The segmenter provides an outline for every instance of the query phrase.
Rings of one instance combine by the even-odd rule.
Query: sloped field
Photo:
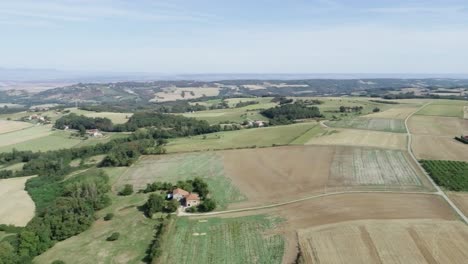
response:
[[[358,118],[354,119],[335,121],[330,121],[325,124],[330,127],[351,128],[357,129],[372,130],[390,132],[405,133],[406,129],[404,124],[404,120],[398,119],[374,118]]]
[[[460,222],[435,220],[416,220],[408,221],[401,220],[397,221],[357,221],[319,227],[299,232],[299,240],[306,263],[429,263],[465,263],[468,258],[468,228]]]
[[[375,149],[355,148],[343,148],[337,152],[331,166],[330,185],[385,185],[418,186],[422,184],[417,172],[408,159],[404,152],[399,151]]]

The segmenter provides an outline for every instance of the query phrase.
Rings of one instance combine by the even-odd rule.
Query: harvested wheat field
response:
[[[422,186],[421,176],[421,171],[411,163],[410,159],[405,152],[400,151],[366,148],[339,148],[335,154],[331,167],[331,173],[329,181],[329,186],[338,186],[345,185],[345,186],[360,185],[408,186]]]
[[[338,129],[331,133],[321,136],[313,138],[306,143],[306,145],[332,145],[355,146],[375,147],[380,148],[395,149],[406,150],[406,135],[401,133],[396,133],[375,131],[365,130],[343,129]]]
[[[11,132],[27,128],[32,126],[32,124],[25,122],[12,121],[0,120],[0,134],[5,133]]]
[[[464,109],[464,119],[468,119],[468,106],[465,106]]]
[[[455,140],[451,137],[443,137],[420,135],[413,135],[412,147],[414,153],[418,159],[446,160],[468,161],[468,145],[462,143]]]
[[[427,220],[389,220],[379,221],[374,220],[370,221],[356,221],[324,226],[300,231],[298,233],[301,249],[306,263],[427,263],[465,263],[468,259],[468,227],[460,222],[455,221]]]
[[[332,121],[326,122],[326,125],[330,127],[345,128],[371,130],[390,132],[401,133],[406,133],[406,128],[403,120],[399,119],[377,118],[356,118],[354,119],[348,119],[336,121]]]
[[[408,123],[409,129],[412,134],[419,135],[423,135],[446,136],[452,138],[455,136],[459,136],[463,134],[468,134],[468,120],[452,117],[446,117],[424,116],[414,116],[410,118]]]
[[[447,192],[447,194],[449,197],[465,215],[468,215],[468,192]]]
[[[419,108],[415,107],[394,107],[396,108],[391,108],[387,110],[381,112],[369,114],[364,116],[364,117],[373,118],[382,118],[397,119],[401,119],[403,120],[412,113],[416,111]]]
[[[247,201],[230,207],[244,207],[263,204],[267,204],[295,199],[318,192],[325,192],[330,172],[330,165],[334,156],[335,148],[322,146],[296,146],[292,147],[285,147],[223,151],[225,173],[247,198]]]
[[[33,176],[29,177],[24,177],[8,179],[4,179],[0,180],[0,199],[1,203],[0,210],[0,224],[12,224],[18,226],[24,226],[33,218],[35,209],[35,205],[34,203],[26,191],[24,190],[26,181]]]

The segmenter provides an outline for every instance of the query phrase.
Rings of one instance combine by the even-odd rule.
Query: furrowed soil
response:
[[[406,150],[406,141],[407,139],[405,134],[365,130],[343,129],[337,129],[335,130],[329,130],[328,133],[324,133],[320,136],[311,139],[304,144],[309,145],[331,145],[354,146],[376,147],[379,148],[395,149]]]
[[[372,130],[390,132],[401,133],[405,133],[406,129],[403,120],[399,119],[372,118],[355,118],[355,119],[335,121],[330,121],[325,124],[328,126],[333,127],[346,128],[350,128],[368,130]]]
[[[305,230],[299,232],[299,239],[302,252],[306,263],[416,263],[465,263],[468,258],[468,228],[460,222],[454,221],[428,220],[407,220],[381,221],[372,220],[370,221],[355,221],[323,226]]]
[[[0,224],[12,224],[18,226],[25,226],[34,216],[35,209],[35,205],[33,201],[26,191],[24,190],[26,181],[32,177],[22,177],[18,178],[4,179],[0,180],[0,199],[1,203],[0,210]]]

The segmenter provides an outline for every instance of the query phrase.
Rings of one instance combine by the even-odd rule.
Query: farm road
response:
[[[424,105],[409,115],[405,120],[405,125],[407,132],[408,139],[407,142],[407,150],[413,160],[414,160],[418,167],[422,170],[424,174],[431,183],[436,190],[436,194],[442,196],[444,199],[459,216],[463,221],[466,224],[468,224],[468,219],[464,214],[449,198],[442,190],[433,180],[424,169],[420,164],[417,159],[413,152],[412,147],[412,135],[408,126],[408,121],[413,115],[421,110],[431,104],[431,102],[429,102]]]
[[[290,201],[268,205],[253,207],[237,209],[204,213],[186,213],[182,211],[178,210],[178,216],[208,216],[225,214],[242,212],[258,210],[266,209],[288,205],[322,197],[338,195],[345,194],[357,194],[374,193],[397,194],[420,194],[439,195],[438,193],[432,192],[416,192],[394,191],[342,191],[338,192],[333,192],[320,194]]]

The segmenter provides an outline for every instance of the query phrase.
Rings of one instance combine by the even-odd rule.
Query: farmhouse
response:
[[[86,132],[89,136],[96,137],[101,137],[104,135],[97,129],[90,129],[92,130],[87,130]]]
[[[173,199],[177,199],[175,200],[180,201],[184,199],[184,197],[189,195],[190,193],[182,189],[178,188],[176,188],[175,190],[174,188],[172,195]]]
[[[172,198],[182,203],[183,206],[188,207],[196,206],[200,204],[200,198],[198,194],[194,193],[190,193],[180,188],[177,188],[173,190],[172,194]]]

